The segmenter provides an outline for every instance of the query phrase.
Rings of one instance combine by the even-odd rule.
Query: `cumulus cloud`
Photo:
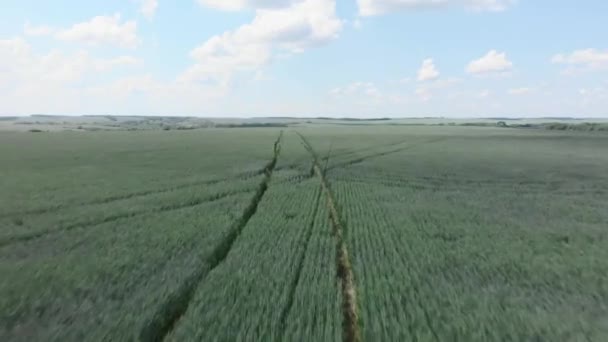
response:
[[[33,82],[47,82],[66,83],[80,81],[87,74],[108,71],[118,67],[138,65],[142,62],[133,56],[122,56],[105,59],[95,58],[85,51],[79,51],[69,55],[57,50],[53,50],[46,54],[40,55],[34,54],[31,47],[24,39],[16,38],[5,40],[0,40],[0,64],[4,69],[2,75],[4,81],[9,80],[18,84]]]
[[[213,99],[227,95],[232,80],[237,73],[245,71],[259,79],[264,66],[276,59],[287,57],[327,43],[337,38],[344,24],[335,14],[335,0],[305,0],[283,1],[268,0],[246,1],[198,1],[202,4],[214,6],[221,9],[253,10],[254,16],[251,22],[210,38],[191,51],[190,55],[195,63],[171,80],[159,80],[150,75],[131,76],[109,83],[105,76],[101,85],[96,83],[103,78],[87,78],[97,70],[111,70],[134,62],[125,56],[109,59],[95,58],[83,51],[71,55],[56,51],[47,55],[34,55],[26,45],[28,58],[20,58],[24,63],[12,65],[10,79],[21,80],[20,94],[25,97],[43,93],[54,94],[53,98],[67,102],[94,96],[100,98],[105,92],[108,98],[126,98],[122,94],[143,93],[154,99],[165,98],[167,105],[158,102],[158,107],[180,109],[192,113],[194,108],[209,108],[208,104],[200,99]],[[112,16],[100,16],[69,27],[36,26],[26,23],[23,31],[30,35],[48,36],[58,40],[80,42],[86,45],[110,45],[124,47],[135,47],[139,44],[136,22],[122,19],[119,13]],[[158,1],[132,0],[139,4],[141,13],[151,17],[158,6]],[[9,77],[7,73],[1,73],[2,82]],[[33,81],[39,77],[47,78],[37,83]],[[71,82],[82,82],[75,88]],[[375,90],[369,89],[368,94],[373,95]],[[32,65],[30,74],[26,65]],[[4,53],[0,59],[7,57]]]
[[[134,21],[127,21],[121,24],[121,15],[118,13],[112,16],[97,16],[86,22],[75,24],[70,29],[61,30],[56,34],[56,38],[60,40],[81,42],[92,45],[114,45],[132,48],[137,46],[139,41],[137,34],[137,23]]]
[[[417,79],[422,82],[425,81],[433,80],[438,78],[440,74],[434,64],[433,59],[425,59],[422,64],[421,68],[419,69]]]
[[[468,73],[480,75],[483,74],[499,74],[507,72],[511,70],[513,66],[512,62],[507,59],[506,53],[500,53],[495,50],[491,50],[484,56],[476,60],[471,61],[468,65],[466,69]]]
[[[56,31],[52,27],[43,25],[38,26],[34,26],[32,25],[28,22],[26,22],[24,26],[24,34],[28,36],[46,36],[51,35]]]
[[[568,74],[575,74],[580,72],[597,70],[601,69],[608,68],[608,50],[603,51],[595,49],[585,49],[581,50],[576,50],[570,53],[562,53],[554,55],[551,59],[552,63],[566,65],[569,67],[563,71]]]
[[[64,29],[45,26],[36,26],[26,23],[24,30],[26,35],[42,36],[45,35],[52,36],[56,39],[66,41],[78,42],[93,46],[102,45],[110,45],[128,48],[134,48],[139,44],[139,40],[137,36],[137,23],[134,21],[129,21],[121,22],[121,15],[118,13],[111,16],[97,16],[85,22],[74,24],[72,27]]]
[[[371,16],[400,11],[404,11],[426,9],[440,9],[454,7],[462,7],[476,11],[503,11],[513,4],[516,0],[358,0],[359,14],[362,16]]]
[[[181,80],[216,81],[222,83],[228,82],[233,74],[240,71],[255,71],[271,61],[274,55],[281,53],[300,53],[307,49],[321,45],[337,38],[343,24],[341,20],[336,17],[335,10],[335,2],[326,0],[303,0],[284,8],[260,9],[256,10],[253,21],[236,29],[212,37],[198,47],[191,51],[191,56],[196,62],[181,76]]]
[[[35,53],[33,48],[22,38],[0,40],[0,63],[2,70],[0,74],[0,96],[3,100],[0,106],[0,115],[16,115],[38,113],[84,114],[88,113],[157,114],[201,114],[200,110],[211,107],[213,102],[226,94],[227,88],[175,80],[161,81],[148,74],[138,75],[122,76],[123,71],[140,70],[132,68],[143,62],[131,56],[119,56],[111,58],[98,58],[85,51],[66,53],[56,50],[41,54]],[[145,101],[136,104],[132,102],[132,94],[145,94]],[[98,77],[100,73],[104,74],[103,78]]]
[[[153,19],[158,8],[159,4],[158,5],[158,0],[139,0],[140,4],[140,13],[141,13],[148,19]]]
[[[235,11],[247,9],[273,9],[289,7],[296,3],[306,1],[304,0],[197,0],[198,3],[203,6],[226,11]]]
[[[68,54],[58,50],[52,50],[44,54],[36,54],[28,43],[22,38],[0,40],[0,63],[2,70],[0,74],[0,96],[3,100],[0,106],[0,115],[30,114],[38,112],[83,113],[83,108],[95,108],[84,94],[87,84],[98,79],[100,73],[107,75],[111,72],[130,69],[134,66],[142,62],[132,56],[120,56],[112,58],[95,58],[85,51],[80,51]],[[105,104],[113,100],[105,96]]]

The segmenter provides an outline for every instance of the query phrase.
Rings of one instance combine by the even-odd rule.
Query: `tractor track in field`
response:
[[[78,222],[66,225],[58,228],[32,232],[8,237],[0,238],[0,248],[2,248],[16,243],[20,243],[29,241],[44,237],[51,234],[68,231],[80,228],[92,227],[111,222],[138,217],[144,215],[163,212],[167,212],[194,207],[221,200],[233,196],[249,192],[255,191],[257,188],[248,188],[231,192],[222,192],[213,194],[206,197],[185,203],[174,204],[131,212],[112,215],[104,217],[100,219],[92,220],[84,222]],[[306,175],[297,175],[278,182],[280,184],[287,182],[293,182],[296,184],[310,178]]]
[[[82,222],[78,222],[66,225],[58,228],[39,231],[2,238],[0,240],[0,248],[16,243],[25,242],[46,236],[55,233],[68,231],[80,228],[93,227],[99,225],[124,219],[132,218],[148,214],[167,212],[194,207],[208,203],[214,202],[232,196],[256,190],[251,188],[241,190],[232,192],[220,192],[209,196],[184,203],[180,203],[167,205],[150,209],[145,209],[132,212],[123,213],[107,216],[99,219]]]
[[[160,194],[202,185],[212,185],[235,180],[245,180],[253,178],[263,174],[264,172],[264,168],[259,170],[241,173],[229,178],[194,181],[173,186],[157,189],[140,191],[123,194],[119,194],[80,203],[65,204],[59,204],[42,208],[21,211],[19,212],[12,212],[0,215],[0,219],[6,219],[20,216],[37,215],[48,213],[59,210],[71,208],[80,207],[91,205],[107,204],[117,201],[141,197],[156,194]]]
[[[333,158],[347,156],[358,153],[365,152],[378,148],[390,147],[402,144],[408,142],[408,140],[400,140],[398,141],[386,144],[373,145],[368,147],[363,148],[356,150],[350,150],[342,152],[333,153]],[[322,161],[326,161],[330,158],[328,156],[322,158]]]
[[[280,154],[283,132],[282,130],[274,144],[273,151],[273,158],[266,166],[263,172],[265,176],[252,199],[240,218],[234,223],[229,232],[227,237],[214,249],[211,255],[205,262],[208,265],[203,265],[184,282],[175,293],[171,294],[168,299],[164,301],[151,319],[146,322],[140,330],[137,339],[141,341],[151,342],[162,341],[172,332],[186,312],[198,286],[208,273],[210,272],[224,261],[231,249],[234,243],[251,218],[256,212],[259,204],[262,200],[268,188]]]
[[[348,160],[331,166],[327,169],[329,170],[342,167],[346,167],[357,164],[361,163],[367,160],[384,156],[408,150],[424,145],[438,142],[448,139],[441,136],[441,138],[436,138],[421,142],[412,144],[407,146],[387,151],[372,154],[354,159]]]
[[[280,340],[284,340],[284,335],[286,328],[286,322],[294,302],[295,294],[300,280],[306,257],[308,248],[312,235],[317,216],[320,203],[320,199],[322,194],[322,189],[319,187],[318,191],[315,197],[315,203],[313,204],[314,208],[310,222],[308,226],[303,249],[299,257],[296,274],[294,277],[290,286],[287,303],[282,312],[280,318],[280,332],[281,336]]]
[[[254,171],[241,172],[231,177],[193,181],[173,186],[150,190],[146,190],[114,195],[106,197],[78,203],[64,203],[46,207],[15,212],[0,214],[0,219],[8,219],[21,216],[34,215],[38,215],[48,213],[59,210],[92,205],[106,204],[122,200],[126,200],[134,198],[144,197],[149,195],[160,194],[202,185],[213,185],[236,180],[247,180],[264,174],[265,167]],[[295,165],[287,165],[285,166],[277,167],[276,171],[293,168]]]
[[[318,156],[314,149],[304,136],[297,132],[305,148],[311,155],[313,159],[312,171],[319,179],[321,184],[321,188],[326,197],[327,205],[334,236],[336,240],[336,253],[337,275],[340,281],[342,298],[342,308],[343,320],[342,324],[343,332],[343,340],[346,342],[359,342],[362,340],[358,320],[358,309],[355,280],[346,243],[344,238],[345,230],[345,226],[335,201],[334,196],[325,175],[325,171],[321,168]]]

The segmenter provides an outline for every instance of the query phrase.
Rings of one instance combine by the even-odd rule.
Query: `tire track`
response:
[[[356,150],[344,151],[345,152],[334,153],[333,156],[334,158],[338,157],[342,157],[358,153],[364,152],[378,148],[389,147],[390,147],[402,144],[408,142],[408,140],[401,140],[386,144],[382,144],[370,146]],[[327,156],[321,160],[325,161],[330,158]]]
[[[241,172],[233,176],[234,177],[194,181],[173,186],[158,189],[141,191],[123,194],[119,194],[80,203],[65,203],[47,207],[16,212],[11,212],[0,215],[0,219],[12,218],[16,216],[38,215],[69,208],[100,204],[105,204],[117,201],[148,196],[146,195],[159,194],[189,188],[195,186],[208,185],[212,185],[235,180],[247,180],[258,176],[264,174],[265,167],[254,171]],[[295,165],[284,165],[286,166],[277,167],[275,171],[289,169],[293,169]]]
[[[319,178],[323,192],[326,196],[327,205],[330,215],[330,220],[336,240],[336,249],[337,277],[340,279],[342,296],[343,330],[343,337],[345,342],[361,342],[360,328],[358,322],[358,311],[356,289],[354,276],[347,247],[344,239],[345,227],[335,202],[333,193],[330,188],[324,173],[320,166],[318,157],[313,148],[303,135],[296,133],[300,136],[302,143],[309,152],[313,158],[313,170],[315,175]]]
[[[53,229],[31,232],[24,234],[6,237],[0,239],[0,248],[16,243],[28,241],[46,236],[55,233],[73,230],[73,229],[90,227],[120,220],[144,215],[153,213],[166,212],[187,208],[194,207],[204,204],[214,202],[231,196],[253,191],[256,189],[249,188],[232,192],[221,192],[205,197],[196,199],[188,202],[172,204],[153,208],[140,210],[132,212],[123,213],[107,216],[101,219],[79,222]]]
[[[0,238],[0,248],[16,243],[25,242],[63,231],[67,231],[75,229],[94,226],[106,223],[140,216],[152,213],[173,211],[197,206],[213,202],[232,196],[256,190],[255,188],[247,188],[235,192],[217,193],[201,199],[180,204],[174,204],[160,207],[160,208],[141,210],[135,212],[125,213],[108,216],[98,220],[93,220],[84,222],[80,222],[64,226],[59,228],[33,232],[9,237]],[[307,174],[301,175],[294,175],[278,182],[278,184],[291,183],[298,184],[312,177]],[[278,167],[273,171],[279,171]]]
[[[327,169],[329,170],[342,167],[347,167],[356,164],[361,163],[367,160],[384,156],[404,151],[412,149],[418,147],[422,145],[434,143],[442,141],[448,138],[440,137],[442,138],[438,138],[432,139],[418,143],[416,143],[400,148],[378,153],[372,154],[343,162],[331,166]]]
[[[259,185],[258,189],[240,218],[231,228],[227,237],[215,248],[206,262],[183,283],[175,293],[171,294],[167,300],[162,304],[150,320],[145,323],[141,329],[137,338],[140,341],[152,342],[163,341],[171,332],[188,309],[189,305],[200,282],[204,279],[206,275],[223,262],[235,241],[244,229],[251,218],[256,212],[259,204],[268,188],[274,170],[280,154],[283,132],[282,130],[274,144],[272,160],[268,163],[264,169],[264,173],[265,177]]]
[[[117,201],[130,199],[134,198],[143,197],[154,194],[159,194],[197,186],[217,184],[238,179],[241,180],[245,180],[253,178],[263,174],[264,172],[264,168],[258,170],[240,173],[233,177],[208,180],[202,180],[185,183],[174,186],[151,190],[147,190],[111,196],[92,200],[85,202],[70,204],[63,203],[47,207],[16,212],[7,213],[0,215],[0,219],[12,218],[17,216],[38,215],[68,208],[76,208],[91,205],[106,204]]]

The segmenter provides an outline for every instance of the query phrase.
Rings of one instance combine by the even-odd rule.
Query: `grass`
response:
[[[376,125],[362,126],[301,125],[297,130],[310,146],[292,128],[262,128],[112,132],[0,133],[0,324],[0,341],[65,340],[312,340],[318,341],[453,340],[471,341],[578,340],[603,341],[608,339],[608,163],[608,135],[596,131],[507,129],[495,127]],[[276,140],[283,129],[279,155]]]

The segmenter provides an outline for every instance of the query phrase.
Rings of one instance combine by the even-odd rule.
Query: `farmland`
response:
[[[188,341],[533,341],[608,341],[608,133],[465,126],[374,125],[287,125],[283,127],[212,128],[191,130],[0,132],[0,341]]]

